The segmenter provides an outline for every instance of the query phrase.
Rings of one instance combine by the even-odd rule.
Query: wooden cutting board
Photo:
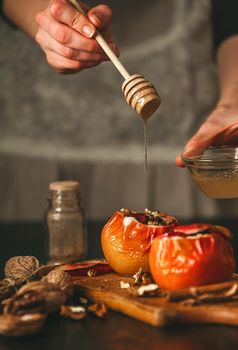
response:
[[[74,277],[74,281],[76,289],[80,294],[96,302],[104,303],[110,308],[151,325],[159,327],[162,327],[174,324],[222,324],[238,326],[238,301],[233,301],[218,303],[189,306],[184,305],[180,302],[173,302],[169,301],[164,297],[141,297],[133,296],[128,290],[120,288],[120,281],[128,282],[132,282],[131,278],[124,277],[114,273],[94,277]],[[238,284],[238,280],[233,282]]]

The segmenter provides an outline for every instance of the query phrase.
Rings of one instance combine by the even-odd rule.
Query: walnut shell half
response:
[[[4,307],[4,313],[8,313],[18,315],[29,313],[36,313],[41,312],[50,313],[58,311],[61,305],[63,305],[66,301],[66,294],[58,287],[52,284],[44,283],[40,281],[33,281],[35,282],[30,282],[23,286],[19,290],[12,298],[8,300]]]

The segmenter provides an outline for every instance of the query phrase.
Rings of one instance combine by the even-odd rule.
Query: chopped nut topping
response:
[[[145,214],[150,215],[152,212],[147,208],[144,210]]]
[[[167,226],[173,224],[178,223],[175,217],[170,216],[165,213],[159,212],[160,211],[155,211],[153,212],[147,209],[144,210],[144,212],[135,212],[128,209],[121,209],[121,211],[120,211],[124,217],[133,217],[139,222],[146,225],[163,226]]]
[[[97,317],[102,318],[104,317],[107,312],[107,310],[108,310],[106,305],[102,303],[95,303],[88,307],[88,311],[96,315]]]

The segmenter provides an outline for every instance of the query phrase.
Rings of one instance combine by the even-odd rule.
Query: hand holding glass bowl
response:
[[[238,198],[238,147],[238,117],[237,90],[232,96],[231,102],[223,101],[219,102],[217,106],[203,123],[200,128],[190,139],[186,145],[182,156],[177,157],[176,164],[181,167],[185,165],[189,170],[194,181],[207,196],[214,198]]]
[[[238,198],[238,148],[234,147],[226,147],[222,146],[220,147],[210,147],[201,155],[188,157],[182,156],[182,160],[190,172],[194,181],[204,194],[212,198],[219,199]]]

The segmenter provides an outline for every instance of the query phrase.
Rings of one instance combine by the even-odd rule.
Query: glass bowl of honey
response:
[[[190,157],[182,157],[182,158],[194,181],[203,193],[209,197],[219,199],[238,198],[238,148],[232,147],[225,147],[210,147],[201,155]]]

